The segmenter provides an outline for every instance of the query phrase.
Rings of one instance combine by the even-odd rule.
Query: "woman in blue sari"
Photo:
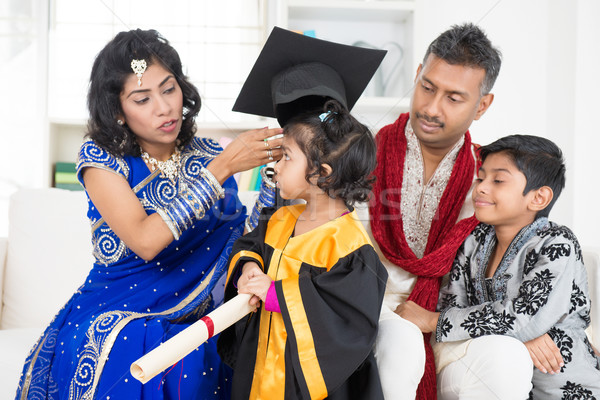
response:
[[[84,283],[54,318],[27,358],[17,393],[17,399],[213,399],[228,399],[229,393],[228,372],[216,352],[216,342],[213,338],[188,355],[167,373],[160,374],[144,386],[132,377],[128,370],[131,363],[218,306],[222,302],[223,278],[232,244],[243,232],[246,211],[239,201],[233,174],[265,163],[281,156],[281,139],[264,140],[281,132],[278,128],[244,132],[223,151],[214,140],[195,137],[194,120],[200,108],[200,94],[183,74],[178,53],[155,30],[120,32],[100,53],[93,64],[88,98],[89,114],[88,139],[81,147],[77,163],[78,176],[88,195],[95,263]]]

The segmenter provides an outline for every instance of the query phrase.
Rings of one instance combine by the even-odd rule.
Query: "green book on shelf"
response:
[[[260,170],[265,167],[257,167],[258,171],[256,182],[253,190],[255,191],[259,191],[262,181],[262,177],[260,173]]]
[[[81,190],[83,189],[78,181],[76,171],[76,164],[72,162],[56,162],[54,168],[54,187],[70,190]]]
[[[64,189],[74,191],[81,191],[83,190],[83,186],[81,184],[77,183],[78,184],[70,183],[55,183],[55,187],[60,189]]]
[[[55,172],[57,172],[76,173],[76,163],[70,162],[56,162],[55,165]]]
[[[55,175],[55,183],[74,183],[79,184],[76,173],[64,172],[56,172]]]

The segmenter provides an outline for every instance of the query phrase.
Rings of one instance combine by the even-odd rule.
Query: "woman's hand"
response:
[[[528,350],[535,367],[542,372],[552,374],[560,372],[560,368],[564,365],[562,356],[557,346],[547,333],[537,338],[531,340],[524,343]]]
[[[210,162],[206,168],[210,171],[222,185],[227,178],[238,172],[244,171],[270,162],[279,160],[282,155],[281,145],[282,143],[282,138],[272,139],[265,141],[265,139],[280,134],[284,131],[280,128],[270,129],[264,128],[243,132],[223,150],[223,152]]]
[[[407,301],[407,302],[399,304],[395,311],[399,315],[403,318],[415,324],[422,332],[427,333],[435,331],[436,329],[440,312],[432,312],[418,305],[412,301]]]

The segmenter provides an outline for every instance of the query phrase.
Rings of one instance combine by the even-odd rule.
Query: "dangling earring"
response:
[[[124,121],[120,119],[117,119],[117,124],[121,126],[125,125],[124,124]]]
[[[119,144],[119,149],[122,150],[124,149],[127,143],[127,135],[124,135]]]

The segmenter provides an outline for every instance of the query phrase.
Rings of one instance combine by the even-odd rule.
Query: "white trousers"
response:
[[[484,399],[497,400],[518,400],[527,399],[532,386],[533,362],[524,344],[518,340],[507,336],[483,336],[469,341],[466,351],[463,357],[448,364],[439,371],[437,376],[438,400],[479,400]],[[441,353],[445,352],[442,348]]]
[[[417,326],[401,317],[384,305],[379,321],[379,328],[374,350],[379,372],[385,400],[410,400],[415,398],[416,390],[424,372],[425,364],[425,353],[423,335]]]

